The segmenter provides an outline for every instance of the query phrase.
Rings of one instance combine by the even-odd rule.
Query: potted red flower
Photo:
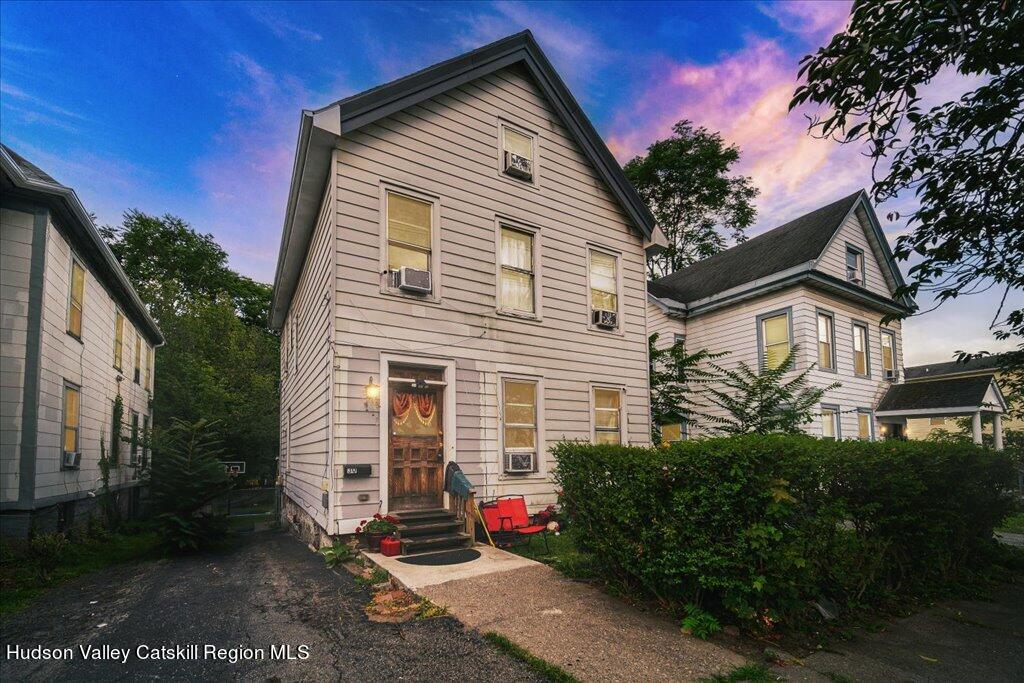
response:
[[[380,543],[383,537],[396,531],[399,520],[391,515],[383,515],[376,513],[371,520],[362,520],[356,529],[356,533],[365,535],[368,548],[371,552],[380,552]]]

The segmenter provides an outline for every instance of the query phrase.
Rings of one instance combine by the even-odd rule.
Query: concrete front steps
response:
[[[458,520],[454,513],[441,509],[391,513],[400,520],[395,536],[400,540],[402,555],[407,555],[467,547],[472,545],[469,535],[463,531],[463,523]]]

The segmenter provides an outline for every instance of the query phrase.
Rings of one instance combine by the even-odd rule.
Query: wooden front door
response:
[[[389,442],[389,510],[394,511],[439,508],[443,505],[443,478],[444,456],[443,421],[444,385],[430,383],[442,381],[444,375],[440,370],[400,367],[393,367],[390,372],[388,396]]]

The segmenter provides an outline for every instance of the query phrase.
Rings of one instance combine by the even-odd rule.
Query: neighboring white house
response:
[[[7,147],[0,144],[0,192],[0,329],[2,333],[0,353],[0,520],[5,536],[61,530],[86,518],[96,506],[91,495],[98,489],[101,440],[109,447],[115,396],[122,395],[126,442],[121,446],[123,466],[111,476],[112,488],[135,487],[134,471],[129,462],[146,458],[142,435],[149,428],[153,378],[154,348],[164,342],[160,332],[74,192]]]
[[[302,116],[274,289],[271,324],[282,332],[281,462],[287,517],[317,535],[349,533],[373,513],[441,508],[444,466],[455,461],[475,486],[478,499],[519,492],[535,508],[555,501],[548,447],[562,438],[641,444],[649,443],[645,252],[655,234],[653,218],[531,35],[524,32]]]
[[[914,310],[913,301],[894,295],[903,280],[865,191],[858,191],[689,267],[648,284],[648,321],[650,332],[659,334],[659,348],[683,341],[688,351],[729,352],[716,362],[727,369],[743,362],[753,369],[781,363],[795,345],[798,349],[793,375],[810,368],[810,385],[824,388],[838,381],[842,386],[827,391],[807,432],[823,438],[905,438],[908,419],[932,416],[992,413],[996,424],[1005,406],[995,383],[959,380],[923,387],[904,384],[901,323],[897,320],[884,322],[887,315],[906,315]],[[715,433],[714,425],[705,416],[688,425],[669,425],[665,433],[672,439]],[[725,412],[704,402],[697,411],[711,416]]]

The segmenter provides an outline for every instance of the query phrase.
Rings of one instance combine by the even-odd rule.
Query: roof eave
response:
[[[115,286],[132,320],[140,326],[153,346],[162,346],[165,340],[159,327],[138,295],[120,264],[96,228],[91,217],[72,188],[28,177],[6,151],[0,148],[0,161],[3,171],[14,185],[21,190],[41,198],[51,204],[72,223],[69,228],[76,227],[89,242],[93,253],[113,281],[107,284]]]

